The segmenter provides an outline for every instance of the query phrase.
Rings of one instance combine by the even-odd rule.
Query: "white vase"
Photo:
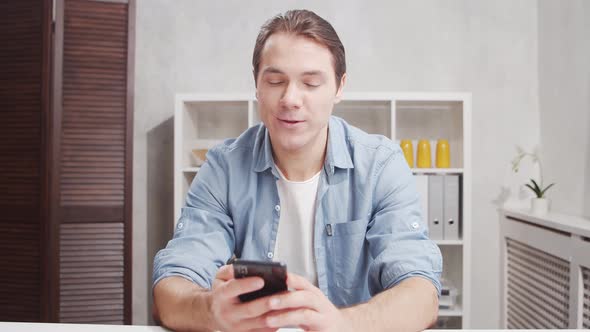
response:
[[[549,209],[549,200],[545,198],[532,198],[531,201],[531,213],[535,214],[536,215],[545,215],[548,213]]]

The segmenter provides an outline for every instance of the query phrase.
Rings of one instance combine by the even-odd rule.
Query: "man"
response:
[[[284,326],[298,326],[306,330],[335,331],[422,330],[434,323],[437,315],[442,259],[438,247],[427,238],[427,230],[421,219],[419,200],[413,177],[398,146],[385,137],[367,134],[331,115],[335,103],[339,102],[346,81],[344,48],[331,25],[311,11],[289,11],[270,20],[261,28],[254,51],[253,60],[256,95],[263,124],[249,129],[236,139],[228,140],[208,153],[207,159],[192,184],[173,238],[154,258],[154,317],[164,325],[176,330],[271,331]],[[262,288],[264,282],[259,278],[234,279],[231,265],[223,266],[233,254],[242,259],[287,262],[289,272],[286,283],[292,291],[241,303],[237,296]]]

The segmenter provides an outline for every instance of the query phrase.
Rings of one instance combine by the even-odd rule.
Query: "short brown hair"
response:
[[[274,33],[283,32],[305,37],[313,40],[327,47],[332,55],[337,87],[339,87],[341,79],[346,71],[345,56],[345,50],[336,32],[331,24],[313,12],[308,10],[290,10],[283,14],[279,14],[269,20],[262,26],[258,35],[254,49],[252,62],[255,84],[257,84],[257,76],[258,76],[262,50],[268,38]]]

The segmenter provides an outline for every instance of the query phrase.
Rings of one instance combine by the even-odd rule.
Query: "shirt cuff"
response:
[[[206,289],[210,289],[209,283],[203,278],[194,272],[184,268],[176,268],[172,269],[168,269],[160,271],[155,272],[153,277],[152,292],[158,282],[165,278],[173,276],[178,276],[183,278],[194,283],[200,287]]]
[[[439,297],[440,299],[442,287],[440,281],[440,273],[427,272],[423,271],[411,271],[396,278],[391,281],[384,289],[388,289],[394,287],[404,280],[413,277],[421,277],[428,280],[433,284],[436,289],[438,298]]]

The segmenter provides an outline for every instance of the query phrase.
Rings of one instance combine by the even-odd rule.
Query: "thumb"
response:
[[[217,273],[214,280],[213,279],[212,290],[216,289],[223,284],[228,281],[232,279],[234,279],[233,266],[234,265],[225,265],[220,268]]]
[[[223,265],[218,271],[216,275],[215,279],[219,279],[223,281],[227,281],[235,278],[234,277],[233,265]]]

